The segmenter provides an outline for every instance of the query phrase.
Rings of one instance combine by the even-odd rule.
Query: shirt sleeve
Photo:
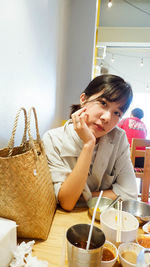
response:
[[[53,182],[55,193],[57,201],[58,203],[58,193],[62,184],[66,178],[71,172],[72,171],[71,168],[67,162],[61,156],[60,158],[60,153],[61,143],[59,143],[59,140],[56,141],[54,136],[49,131],[45,133],[43,137],[43,141],[47,157],[48,163],[50,169],[51,175]]]

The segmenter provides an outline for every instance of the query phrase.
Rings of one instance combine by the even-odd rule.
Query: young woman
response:
[[[122,199],[137,199],[137,191],[136,180],[130,157],[129,145],[124,131],[116,126],[122,116],[128,108],[132,100],[133,96],[131,86],[118,76],[108,74],[99,76],[92,80],[81,95],[79,105],[72,105],[71,115],[71,119],[67,121],[65,125],[61,127],[47,131],[44,135],[43,140],[54,185],[57,200],[63,209],[68,210],[72,210],[79,199],[83,197],[86,201],[93,196],[97,196],[102,189],[104,194],[102,195],[113,199],[120,194]]]

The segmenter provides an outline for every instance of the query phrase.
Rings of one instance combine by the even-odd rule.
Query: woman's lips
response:
[[[97,130],[100,131],[105,131],[104,127],[98,124],[94,124]]]

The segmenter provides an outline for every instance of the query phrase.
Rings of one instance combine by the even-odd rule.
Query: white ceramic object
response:
[[[120,263],[121,263],[123,267],[136,267],[136,264],[131,263],[122,257],[122,255],[123,253],[128,251],[131,252],[135,252],[137,256],[138,256],[141,250],[143,250],[143,247],[136,243],[132,243],[132,242],[130,243],[124,243],[119,245],[118,249],[118,253],[120,261]],[[149,261],[147,257],[147,259],[147,264]]]
[[[11,261],[13,256],[13,252],[15,251],[17,244],[16,224],[14,221],[2,218],[0,218],[0,267],[8,267],[10,262]]]
[[[113,260],[107,261],[101,261],[101,267],[110,267],[114,266],[115,262],[116,263],[118,255],[118,251],[115,245],[109,241],[106,241],[103,247],[106,248],[108,248],[111,252],[112,250],[113,255],[114,253],[115,258]]]
[[[150,266],[149,264],[150,260],[150,249],[148,248],[143,248],[138,255],[136,265],[136,267],[145,267]]]
[[[145,224],[144,224],[142,228],[145,233],[150,234],[150,221],[148,222]]]
[[[101,228],[105,235],[107,240],[117,245],[116,241],[117,231],[117,219],[118,211],[115,209],[105,210],[100,216],[101,226]],[[131,214],[127,212],[122,211],[122,219],[121,238],[121,242],[131,242],[136,240],[137,230],[138,232],[139,223],[137,219]]]

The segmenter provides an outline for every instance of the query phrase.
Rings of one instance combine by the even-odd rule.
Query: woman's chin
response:
[[[98,133],[100,134],[94,133],[95,138],[98,139],[106,134],[107,133]]]
[[[89,127],[92,133],[95,137],[97,139],[107,134],[106,133],[106,132],[102,130],[100,131],[97,130],[97,129],[90,127],[92,128]]]

